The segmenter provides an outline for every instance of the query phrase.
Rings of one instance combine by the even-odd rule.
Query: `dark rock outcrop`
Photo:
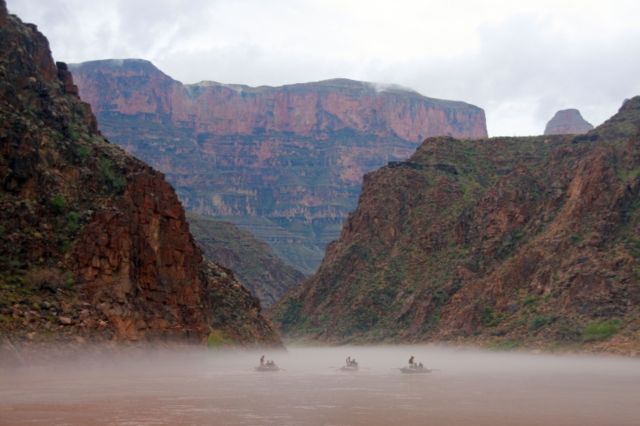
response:
[[[545,128],[544,135],[584,134],[593,129],[593,126],[585,120],[577,109],[567,109],[558,111],[554,116],[547,124]]]
[[[16,16],[8,15],[3,1],[0,6],[0,170],[0,332],[4,338],[16,342],[59,342],[161,340],[205,342],[213,332],[216,342],[223,340],[240,344],[279,344],[279,338],[261,314],[259,302],[234,279],[231,271],[204,261],[190,234],[183,209],[172,187],[164,180],[164,176],[105,140],[98,131],[89,105],[81,101],[66,65],[53,62],[46,38],[32,24],[23,24]]]
[[[268,242],[280,256],[305,273],[312,273],[320,262],[326,244],[337,237],[343,218],[355,207],[363,174],[390,161],[407,158],[425,137],[443,135],[465,138],[486,137],[485,116],[481,109],[464,103],[427,98],[411,90],[343,79],[274,87],[253,87],[206,82],[184,85],[164,74],[148,61],[128,59],[95,61],[71,66],[83,99],[89,101],[97,115],[101,130],[113,141],[165,173],[188,210],[233,222]]]
[[[394,164],[366,175],[358,207],[348,218],[339,240],[330,246],[317,274],[287,294],[273,309],[273,316],[288,335],[334,341],[449,341],[474,342],[507,349],[523,344],[535,347],[566,347],[640,354],[640,202],[640,96],[626,102],[617,115],[586,135],[507,138],[467,141],[444,138],[427,139],[407,162]]]

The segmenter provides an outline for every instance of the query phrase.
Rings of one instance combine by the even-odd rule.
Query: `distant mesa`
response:
[[[544,135],[582,134],[586,133],[594,128],[593,125],[586,121],[582,116],[579,110],[575,109],[567,109],[558,111],[548,123],[545,128]]]

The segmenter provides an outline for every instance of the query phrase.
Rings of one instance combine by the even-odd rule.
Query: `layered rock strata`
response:
[[[390,161],[407,158],[425,137],[443,135],[464,138],[486,137],[485,112],[469,104],[428,98],[404,88],[340,79],[278,87],[233,85],[210,82],[186,85],[174,80],[146,61],[129,59],[96,61],[73,65],[72,70],[82,96],[96,111],[101,131],[126,150],[164,172],[188,210],[235,223],[268,242],[281,257],[304,273],[313,273],[321,260],[326,244],[336,238],[346,214],[355,207],[363,174]]]

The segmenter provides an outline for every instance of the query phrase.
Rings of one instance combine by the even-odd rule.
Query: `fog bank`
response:
[[[127,425],[213,424],[220,425],[391,425],[635,425],[640,417],[640,360],[599,356],[563,356],[459,350],[424,346],[335,347],[294,347],[285,352],[174,350],[137,351],[102,357],[94,354],[41,366],[0,369],[0,424],[56,424],[63,425],[104,424]],[[408,375],[399,371],[412,355],[434,371],[428,374]],[[276,362],[283,370],[278,372],[262,373],[253,370],[262,354]],[[339,371],[347,356],[356,358],[361,368],[356,374]]]

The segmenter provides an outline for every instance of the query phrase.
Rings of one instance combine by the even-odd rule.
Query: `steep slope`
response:
[[[269,307],[274,303],[291,288],[301,283],[305,277],[302,273],[284,263],[273,252],[268,244],[255,238],[252,234],[228,222],[224,222],[193,214],[187,213],[187,219],[192,233],[197,243],[202,249],[206,257],[234,271],[239,281],[256,296],[264,307]]]
[[[253,87],[206,82],[186,86],[164,74],[149,62],[141,60],[105,60],[73,65],[71,69],[82,95],[96,111],[101,131],[113,141],[166,174],[188,210],[229,221],[247,229],[270,244],[278,255],[303,272],[312,273],[320,262],[326,244],[337,237],[344,218],[355,207],[363,174],[390,161],[407,158],[425,137],[440,135],[475,138],[486,136],[484,111],[464,103],[427,98],[411,90],[342,79],[274,87]]]
[[[473,341],[505,347],[523,344],[536,346],[571,345],[633,353],[640,349],[640,122],[640,96],[626,102],[617,115],[587,135],[521,138],[498,138],[470,141],[442,138],[428,139],[407,162],[393,163],[366,176],[358,207],[348,218],[339,240],[330,246],[318,273],[299,287],[289,292],[273,310],[274,318],[289,335],[341,341],[419,341],[436,340]]]
[[[547,124],[545,128],[544,135],[582,134],[586,133],[594,128],[593,126],[585,120],[577,109],[567,109],[558,111]]]
[[[279,339],[261,313],[259,302],[234,279],[231,272],[215,264],[204,261],[189,232],[183,209],[174,191],[162,175],[105,140],[98,131],[89,104],[82,103],[65,64],[53,62],[46,38],[32,24],[23,24],[16,16],[8,15],[5,2],[0,0],[0,196],[0,335],[11,340],[52,341],[177,339],[204,342],[212,332],[216,342],[223,338],[242,344],[262,343],[277,344]]]

